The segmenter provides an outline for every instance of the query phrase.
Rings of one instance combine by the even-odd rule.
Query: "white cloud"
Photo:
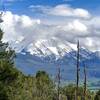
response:
[[[41,16],[36,19],[30,17],[26,15],[20,15],[14,14],[9,11],[6,12],[3,18],[4,19],[4,23],[1,24],[1,26],[5,34],[4,33],[3,40],[5,42],[9,42],[13,48],[15,48],[18,53],[21,49],[26,48],[28,48],[31,43],[33,48],[37,41],[43,40],[47,40],[50,41],[53,46],[49,46],[50,48],[55,50],[55,46],[64,44],[69,43],[71,47],[75,47],[75,44],[78,39],[80,40],[82,46],[94,51],[95,50],[100,50],[100,28],[99,30],[100,23],[99,18],[100,20],[100,16],[95,16],[88,19],[84,19],[87,18],[88,18],[90,14],[89,13],[85,13],[83,9],[81,11],[79,8],[74,9],[66,5],[64,9],[64,5],[60,5],[53,8],[48,8],[46,7],[45,12],[47,12],[46,10],[47,10],[56,9],[54,10],[56,13],[59,8],[59,12],[57,16],[51,16],[47,15],[47,17],[42,17]],[[60,13],[60,10],[66,9],[66,6],[68,9],[66,17],[62,16],[65,12],[66,15],[66,10]],[[51,39],[55,39],[55,43],[54,41],[52,44]],[[72,10],[75,13],[72,15]],[[43,11],[45,7],[43,7],[42,10]],[[47,14],[47,13],[44,13],[44,16]],[[69,15],[74,17],[68,17]],[[50,11],[48,13],[51,14]],[[56,51],[55,53],[57,54]],[[52,15],[54,15],[53,13]]]
[[[4,19],[4,23],[1,24],[1,26],[3,30],[5,33],[3,37],[3,41],[6,42],[8,42],[15,47],[21,43],[23,43],[19,46],[25,46],[24,44],[28,45],[27,44],[29,38],[29,42],[34,40],[31,39],[34,38],[38,36],[38,35],[36,36],[34,32],[35,27],[36,27],[40,24],[40,20],[38,19],[32,19],[29,17],[25,15],[20,16],[18,15],[14,15],[10,12],[8,12],[10,11],[6,12],[3,18]]]
[[[52,15],[61,16],[65,16],[78,17],[86,18],[90,18],[91,15],[90,14],[87,10],[80,8],[75,8],[77,9],[70,7],[70,5],[61,4],[63,5],[58,5],[54,7],[44,6],[37,5],[37,6],[32,5],[28,8],[31,8],[33,12],[34,11],[38,11],[45,14]]]
[[[75,32],[76,31],[76,32],[82,32],[82,33],[84,32],[85,33],[87,32],[87,28],[86,25],[80,22],[79,20],[75,20],[73,22],[68,23],[68,25],[65,28],[63,27],[66,30],[67,29]],[[66,28],[66,29],[65,28]]]

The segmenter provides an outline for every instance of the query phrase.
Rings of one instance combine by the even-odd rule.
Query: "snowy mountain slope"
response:
[[[55,39],[52,39],[48,40],[42,40],[38,41],[34,44],[30,44],[27,49],[28,52],[30,52],[30,54],[39,56],[42,57],[40,56],[44,57],[43,56],[55,55],[56,59],[57,59],[63,56],[67,53],[73,50],[73,49],[69,44],[61,43],[59,42],[61,41],[56,40],[55,42]]]
[[[27,57],[26,55],[29,55],[30,57],[34,57],[30,59],[34,59],[32,60],[37,59],[40,61],[44,63],[55,63],[60,65],[62,65],[60,64],[65,65],[69,63],[76,64],[76,58],[77,50],[77,46],[72,44],[68,42],[64,42],[64,41],[62,42],[54,38],[47,40],[40,40],[35,42],[35,45],[34,43],[29,45],[28,47],[24,48],[22,48],[21,52],[17,55],[25,55],[25,57]],[[88,50],[88,49],[81,47],[80,48],[80,65],[82,65],[83,61],[88,64],[89,64],[90,67],[90,63],[93,63],[94,66],[94,62],[99,63],[100,53],[99,51],[93,52]],[[94,61],[95,60],[97,61]]]

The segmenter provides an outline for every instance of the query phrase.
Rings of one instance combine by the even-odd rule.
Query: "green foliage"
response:
[[[0,100],[8,100],[8,97],[6,92],[6,88],[4,88],[4,86],[0,81]]]
[[[0,91],[1,89],[0,94],[0,100],[9,100],[9,95],[7,95],[12,93],[10,90],[11,86],[12,87],[18,76],[18,72],[19,73],[14,66],[14,62],[15,52],[9,48],[9,47],[8,43],[2,43],[2,37],[3,33],[1,29],[0,30]]]
[[[93,100],[100,100],[100,90],[98,91],[97,92],[95,96],[95,99]]]
[[[75,85],[71,84],[68,85],[63,87],[62,90],[62,95],[63,93],[66,97],[67,95],[68,100],[74,100],[75,98],[75,92],[76,88]],[[78,96],[79,100],[81,100],[83,98],[84,100],[84,91],[83,87],[79,87],[78,92]],[[86,92],[86,100],[91,100],[91,93],[88,89]]]
[[[36,75],[36,91],[34,92],[34,96],[35,96],[34,100],[52,100],[53,98],[54,91],[54,87],[53,83],[46,72],[42,71],[38,71]]]
[[[45,85],[49,85],[51,81],[47,73],[43,71],[38,71],[36,75],[36,85],[37,89],[43,89],[44,84]]]

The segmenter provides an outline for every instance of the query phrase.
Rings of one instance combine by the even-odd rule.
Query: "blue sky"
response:
[[[5,9],[8,10],[12,11],[13,13],[17,13],[22,14],[20,13],[24,14],[22,13],[28,13],[26,12],[30,10],[27,8],[31,5],[36,5],[51,6],[55,6],[61,4],[68,4],[75,8],[77,7],[78,8],[83,8],[88,10],[95,14],[95,13],[98,14],[99,14],[100,4],[100,0],[0,0],[3,1],[5,5]]]

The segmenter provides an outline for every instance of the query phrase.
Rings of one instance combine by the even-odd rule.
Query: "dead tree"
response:
[[[78,40],[77,47],[77,64],[76,68],[77,66],[76,73],[76,89],[75,93],[76,91],[75,100],[78,100],[78,96],[79,84],[79,70],[80,72],[79,64],[79,42]]]
[[[60,67],[58,67],[57,80],[58,84],[57,82],[57,100],[59,100],[60,94],[60,88],[61,78],[61,74]]]
[[[84,100],[86,100],[86,95],[87,83],[87,76],[86,69],[86,65],[84,63]]]

